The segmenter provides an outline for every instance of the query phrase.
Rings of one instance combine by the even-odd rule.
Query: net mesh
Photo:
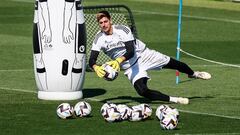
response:
[[[103,6],[85,6],[84,9],[84,14],[86,27],[87,35],[87,50],[86,55],[87,53],[87,58],[89,58],[93,40],[94,40],[96,33],[100,30],[98,24],[96,20],[96,13],[102,10],[106,10],[109,11],[110,15],[111,15],[113,24],[120,24],[128,26],[132,31],[132,32],[136,38],[137,37],[137,33],[133,18],[132,14],[129,8],[123,5],[107,5]],[[101,51],[98,57],[97,64],[102,64],[111,59],[102,52]]]

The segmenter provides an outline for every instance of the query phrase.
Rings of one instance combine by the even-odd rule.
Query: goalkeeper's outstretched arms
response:
[[[135,40],[131,40],[131,41],[124,42],[126,50],[126,52],[123,56],[119,57],[114,60],[108,62],[106,63],[113,67],[116,71],[120,71],[120,67],[121,63],[132,58],[134,56],[135,50],[134,46],[135,44]]]
[[[97,58],[99,54],[99,51],[96,51],[92,50],[90,55],[89,62],[89,66],[96,72],[97,76],[101,78],[104,77],[104,76],[106,73],[103,68],[103,67],[96,64]]]

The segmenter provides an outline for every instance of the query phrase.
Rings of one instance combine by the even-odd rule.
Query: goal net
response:
[[[87,34],[87,50],[86,55],[87,53],[87,58],[89,58],[93,40],[94,40],[96,33],[100,30],[98,24],[96,20],[96,13],[102,10],[104,10],[109,11],[113,24],[120,24],[128,26],[132,31],[132,32],[137,39],[137,32],[134,21],[133,16],[131,11],[127,6],[123,5],[103,5],[101,6],[84,6],[83,8],[84,12],[85,22]],[[111,59],[102,52],[100,52],[97,62],[98,64],[102,64]],[[88,62],[87,60],[87,64],[88,66]]]

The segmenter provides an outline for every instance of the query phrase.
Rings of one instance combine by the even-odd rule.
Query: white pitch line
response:
[[[204,113],[191,111],[185,110],[178,110],[181,112],[194,114],[203,115],[218,117],[226,118],[231,119],[235,119],[240,120],[240,117],[234,116],[220,115],[216,114]],[[1,87],[0,86],[0,91],[1,89],[3,90],[7,90],[21,92],[32,93],[36,94],[38,92],[36,91],[26,90],[13,88]],[[86,100],[94,101],[98,101],[98,102],[102,100],[95,98],[86,98]],[[156,109],[155,107],[152,108]]]
[[[179,49],[181,52],[187,55],[195,58],[198,59],[212,63],[216,64],[221,65],[232,67],[240,68],[240,65],[237,65],[226,63],[215,61],[201,57],[194,55],[181,49]]]
[[[236,23],[240,23],[240,20],[225,19],[215,18],[210,17],[194,16],[186,15],[182,15],[182,17],[191,18],[197,19],[208,20],[216,21],[225,22]],[[134,12],[148,14],[164,15],[167,16],[178,16],[178,14],[168,13],[162,13],[158,12],[148,11],[140,10],[142,11],[136,10],[131,10]],[[34,3],[34,1],[32,0],[12,0],[10,1],[21,2],[25,2]]]
[[[235,65],[231,64],[229,64],[233,66],[226,65],[228,64],[223,65],[219,65],[215,64],[217,65],[188,65],[191,67],[211,67],[222,68],[220,67],[224,68],[225,67],[234,68],[238,69],[236,68],[240,68],[240,65],[238,64]]]
[[[176,134],[173,135],[240,135],[240,133],[194,133],[188,134],[190,133],[185,134],[179,133],[181,134],[176,133]]]
[[[99,102],[102,100],[95,98],[84,98],[87,100]]]
[[[239,64],[234,65],[235,66],[230,66],[226,64],[224,65],[217,65],[219,64],[213,65],[191,65],[191,64],[188,66],[193,67],[211,67],[222,68],[220,67],[225,68],[226,67],[233,68],[237,68],[235,67],[239,68],[240,66]],[[230,64],[232,65],[234,64]]]
[[[207,20],[216,21],[224,22],[235,23],[240,23],[240,20],[225,19],[215,18],[210,17],[194,16],[186,15],[182,15],[182,17],[197,19]],[[133,10],[133,12],[147,14],[159,15],[170,16],[178,16],[178,14],[170,13],[164,13],[156,12],[148,11],[140,10],[142,11],[137,10]]]
[[[5,69],[7,70],[4,69],[2,70],[0,70],[0,72],[19,72],[32,71],[32,69]]]
[[[3,17],[8,18],[6,17],[11,18],[20,18],[27,17],[31,17],[33,15],[0,15],[0,17]]]
[[[207,113],[197,112],[185,110],[178,110],[181,112],[195,114],[206,115],[210,116],[221,117],[231,119],[236,119],[240,120],[240,117],[230,116],[223,115],[213,114]]]
[[[36,1],[32,0],[10,0],[16,2],[21,2],[34,3]]]
[[[20,92],[29,93],[37,93],[37,91],[26,90],[22,89],[10,88],[4,87],[0,87],[1,90],[7,90]]]

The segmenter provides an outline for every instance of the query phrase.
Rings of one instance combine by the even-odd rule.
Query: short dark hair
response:
[[[98,12],[96,18],[97,18],[97,22],[98,21],[104,17],[107,17],[110,21],[111,17],[108,11],[104,10]]]

